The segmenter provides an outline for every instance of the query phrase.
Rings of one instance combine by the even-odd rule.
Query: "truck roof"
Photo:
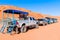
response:
[[[14,14],[12,13],[17,14],[28,14],[28,12],[21,11],[19,10],[18,10],[9,9],[5,10],[2,12],[9,13]]]

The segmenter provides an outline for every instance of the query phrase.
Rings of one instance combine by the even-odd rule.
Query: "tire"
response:
[[[45,23],[45,26],[49,24],[47,23]]]
[[[46,23],[45,26],[47,25]]]
[[[43,23],[43,26],[46,26],[47,24],[48,23]]]
[[[21,32],[22,33],[28,32],[27,31],[27,27],[24,25],[23,25],[20,30]]]
[[[40,24],[41,23],[37,22],[37,25],[40,26]]]
[[[10,25],[7,29],[7,33],[11,33],[13,30],[13,29]]]

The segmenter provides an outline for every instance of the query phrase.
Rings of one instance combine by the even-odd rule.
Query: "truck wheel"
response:
[[[7,28],[7,33],[11,33],[10,34],[12,33],[12,29],[14,29],[10,26],[8,27]]]
[[[24,24],[21,28],[21,33],[25,33],[27,30],[27,28]]]
[[[46,22],[45,27],[47,24]]]

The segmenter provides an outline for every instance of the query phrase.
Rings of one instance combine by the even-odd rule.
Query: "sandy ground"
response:
[[[29,32],[17,34],[10,35],[6,33],[7,34],[4,34],[0,33],[0,40],[60,40],[60,20],[59,18],[57,23],[50,24],[46,26],[39,26],[39,28],[38,29],[34,29],[27,31]]]

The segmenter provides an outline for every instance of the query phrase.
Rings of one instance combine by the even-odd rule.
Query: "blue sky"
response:
[[[11,5],[23,8],[36,12],[40,12],[40,13],[52,15],[56,16],[60,16],[60,0],[0,0],[0,5]]]

